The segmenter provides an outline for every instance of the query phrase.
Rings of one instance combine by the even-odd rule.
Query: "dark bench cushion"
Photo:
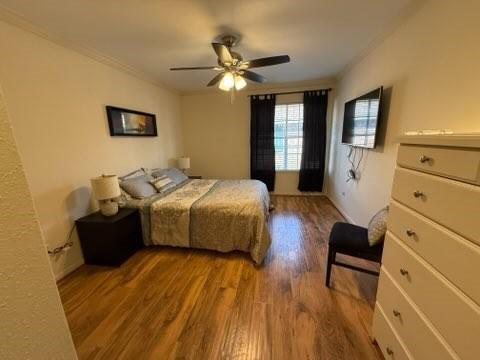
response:
[[[338,222],[333,225],[330,235],[329,245],[333,247],[338,251],[344,250],[347,252],[369,255],[374,257],[378,256],[381,258],[383,247],[383,241],[378,245],[371,247],[368,242],[368,232],[367,228],[347,223]]]

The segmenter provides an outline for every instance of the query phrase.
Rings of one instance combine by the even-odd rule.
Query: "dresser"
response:
[[[386,359],[436,359],[480,359],[480,135],[406,136],[401,138],[392,190],[389,215],[375,308],[372,333]]]

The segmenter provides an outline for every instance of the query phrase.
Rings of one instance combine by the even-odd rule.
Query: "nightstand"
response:
[[[202,176],[196,175],[191,175],[187,177],[190,179],[202,179]]]
[[[107,217],[98,212],[79,219],[76,222],[77,229],[85,262],[89,264],[118,266],[139,249],[143,246],[142,234],[139,211],[136,209],[121,208],[116,215]]]

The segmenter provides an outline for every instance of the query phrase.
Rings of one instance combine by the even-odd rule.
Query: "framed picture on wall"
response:
[[[110,106],[106,106],[108,120],[110,133],[111,136],[157,136],[156,116],[153,114]]]

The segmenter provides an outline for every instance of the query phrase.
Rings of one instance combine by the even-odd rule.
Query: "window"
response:
[[[275,107],[274,133],[275,155],[275,170],[299,170],[301,161],[303,140],[303,104],[283,104]]]

